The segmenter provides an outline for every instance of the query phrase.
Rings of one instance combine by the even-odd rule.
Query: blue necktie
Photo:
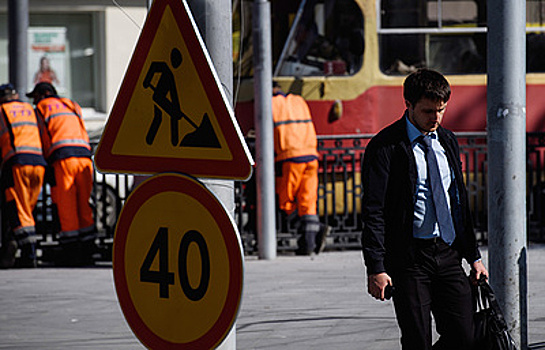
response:
[[[455,232],[451,215],[443,186],[436,156],[431,144],[431,136],[423,136],[421,138],[425,151],[431,190],[438,224],[441,237],[447,244],[451,245],[455,238]]]

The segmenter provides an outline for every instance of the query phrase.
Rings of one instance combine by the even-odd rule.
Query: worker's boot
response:
[[[17,243],[14,239],[5,241],[0,249],[0,268],[4,269],[13,267],[15,263],[16,254],[18,247]]]
[[[16,267],[25,268],[37,268],[36,243],[27,243],[22,245],[21,246],[21,254],[19,258],[16,262]]]

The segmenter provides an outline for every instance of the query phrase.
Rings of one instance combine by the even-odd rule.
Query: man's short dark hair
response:
[[[451,93],[451,89],[449,84],[445,77],[439,72],[429,69],[424,68],[410,74],[405,80],[403,86],[403,95],[405,100],[409,102],[414,106],[420,99],[425,98],[435,101],[449,102]]]

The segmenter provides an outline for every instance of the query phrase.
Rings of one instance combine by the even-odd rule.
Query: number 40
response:
[[[178,252],[178,271],[181,287],[186,297],[193,301],[198,301],[203,298],[207,291],[210,279],[210,259],[208,249],[204,238],[198,231],[190,230],[183,237],[180,244]],[[160,298],[169,298],[169,286],[174,284],[174,273],[169,271],[168,250],[168,227],[160,227],[140,269],[140,282],[159,283],[159,294]],[[191,243],[197,244],[201,258],[201,275],[200,282],[197,288],[193,288],[189,282],[187,260],[189,247]],[[159,270],[151,270],[151,266],[157,255],[159,256]]]

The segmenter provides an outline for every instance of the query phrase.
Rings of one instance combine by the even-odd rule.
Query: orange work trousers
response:
[[[76,238],[79,230],[88,228],[94,226],[93,215],[92,209],[89,202],[93,183],[93,169],[92,160],[88,158],[82,158],[72,157],[55,161],[52,166],[54,171],[56,185],[51,187],[51,193],[52,201],[56,204],[61,228],[60,239],[65,235],[69,237],[75,236]]]
[[[276,177],[276,192],[278,195],[280,209],[287,213],[288,215],[297,210],[298,216],[313,215],[317,215],[318,179],[318,160],[308,162],[300,163],[285,161],[282,165],[282,175]]]
[[[45,170],[44,166],[36,165],[27,165],[13,164],[11,168],[13,180],[12,186],[5,188],[5,202],[6,207],[16,209],[16,213],[10,212],[8,219],[12,230],[17,236],[17,232],[25,229],[34,232],[35,228],[35,221],[33,216],[33,212],[39,197],[42,188]]]

